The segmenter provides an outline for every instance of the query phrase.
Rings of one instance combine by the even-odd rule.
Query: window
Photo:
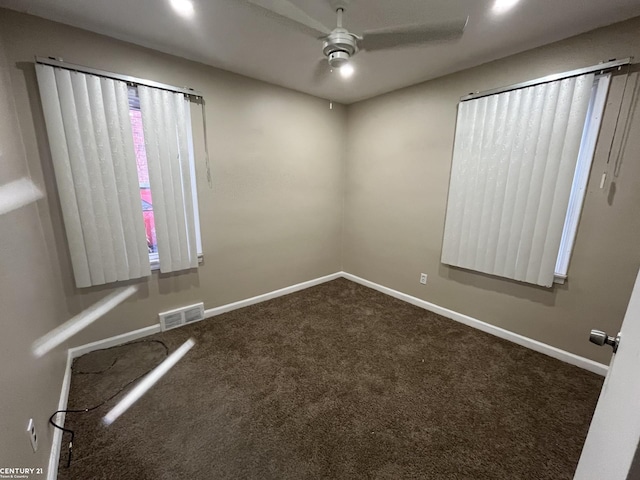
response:
[[[119,75],[93,70],[87,74],[76,66],[67,67],[56,61],[52,64],[36,63],[36,70],[63,217],[76,286],[80,288],[149,276],[152,266],[164,273],[196,268],[202,251],[200,238],[194,155],[192,140],[190,95],[176,88],[158,84],[129,86]]]
[[[592,93],[584,129],[574,178],[571,191],[557,262],[555,268],[555,282],[563,284],[567,277],[570,260],[581,214],[594,155],[609,88],[611,74],[597,75],[592,89]]]
[[[571,250],[574,242],[610,78],[589,73],[552,81],[532,82],[521,88],[465,99],[459,106],[442,256],[442,263],[548,287],[566,277]]]

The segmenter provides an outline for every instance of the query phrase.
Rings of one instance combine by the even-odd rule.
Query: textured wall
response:
[[[87,307],[113,289],[113,285],[78,291],[73,285],[71,273],[33,66],[34,55],[62,57],[65,61],[176,85],[187,85],[202,92],[206,100],[208,137],[214,188],[207,186],[200,115],[193,116],[196,148],[200,216],[205,263],[196,272],[171,275],[153,274],[149,280],[140,282],[140,293],[74,338],[73,344],[81,344],[158,323],[157,314],[162,311],[201,301],[209,308],[257,295],[338,271],[341,267],[340,250],[346,109],[338,104],[330,111],[328,102],[309,96],[74,28],[2,9],[0,32],[6,43],[21,127],[32,173],[46,184],[48,193],[47,213],[43,219],[45,233],[65,290],[67,312],[71,314]]]
[[[445,266],[440,261],[457,103],[463,95],[586,66],[611,58],[640,57],[640,17],[560,42],[349,106],[348,115],[347,177],[344,226],[343,265],[344,270],[367,279],[574,353],[607,363],[612,351],[590,345],[587,340],[590,328],[602,328],[613,334],[619,329],[640,263],[640,217],[637,212],[640,201],[640,137],[640,116],[636,113],[638,101],[636,96],[631,107],[631,119],[626,123],[630,102],[626,102],[613,156],[615,160],[625,130],[619,175],[601,191],[598,184],[605,167],[624,79],[620,74],[614,78],[566,285],[548,289]],[[636,65],[627,87],[628,99],[640,89]],[[418,281],[421,271],[429,275],[429,283],[422,287]]]
[[[0,337],[0,435],[0,467],[46,468],[51,445],[52,428],[47,424],[49,416],[57,409],[66,356],[61,349],[36,360],[30,353],[31,343],[64,320],[63,294],[59,278],[48,254],[39,216],[42,212],[43,202],[37,202],[0,216],[0,323],[2,330]],[[0,186],[23,177],[30,177],[17,119],[3,43],[0,37]],[[25,432],[29,418],[34,418],[40,449],[34,455]]]

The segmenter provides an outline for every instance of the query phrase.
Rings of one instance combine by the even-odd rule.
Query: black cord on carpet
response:
[[[66,468],[69,468],[71,463],[73,444],[75,435],[74,431],[56,424],[52,419],[59,413],[86,413],[97,409],[101,407],[124,391],[128,387],[135,382],[150,373],[155,366],[125,384],[116,393],[94,406],[83,409],[68,409],[55,411],[49,418],[49,423],[58,429],[71,435],[71,437],[68,448],[68,455]],[[95,351],[104,351],[123,347],[129,345],[144,343],[157,343],[162,345],[165,350],[165,359],[169,354],[169,349],[165,343],[159,340],[141,340],[115,346],[97,350]],[[83,375],[96,374],[103,374],[112,368],[117,362],[119,358],[116,358],[109,367],[97,372],[83,372],[79,371],[74,373]]]

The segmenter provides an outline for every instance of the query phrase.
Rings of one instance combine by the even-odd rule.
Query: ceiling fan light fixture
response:
[[[500,14],[505,13],[509,10],[513,8],[520,0],[495,0],[494,5],[492,10],[496,14]]]
[[[194,6],[191,0],[170,0],[169,2],[174,10],[180,15],[184,17],[192,17],[194,14]]]
[[[346,63],[340,67],[340,73],[342,77],[343,78],[347,79],[353,76],[355,70],[354,69],[353,65],[350,63]]]
[[[350,57],[349,53],[344,51],[333,51],[328,56],[328,62],[332,68],[340,68],[348,64]]]

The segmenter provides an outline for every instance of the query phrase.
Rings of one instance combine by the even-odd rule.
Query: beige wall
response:
[[[602,328],[613,334],[619,329],[640,263],[640,135],[640,115],[636,113],[627,126],[632,133],[626,137],[619,177],[602,192],[598,183],[605,167],[623,81],[622,76],[616,76],[609,100],[566,285],[547,289],[441,265],[440,259],[457,104],[460,97],[470,92],[490,89],[593,64],[610,58],[640,57],[640,17],[632,20],[353,105],[348,107],[347,175],[344,224],[343,269],[350,273],[574,353],[607,363],[612,351],[590,345],[587,340],[590,328]],[[639,91],[638,75],[634,72],[627,88],[629,93]],[[430,275],[425,287],[418,282],[421,271]],[[638,101],[636,96],[633,107],[635,113]]]
[[[72,339],[74,344],[81,344],[158,323],[158,312],[200,301],[208,308],[243,299],[339,271],[341,267],[341,228],[346,109],[338,104],[331,111],[327,101],[74,28],[5,10],[0,10],[0,33],[6,42],[19,117],[31,170],[47,187],[49,205],[44,220],[44,231],[65,291],[67,313],[73,314],[87,307],[113,289],[113,285],[79,291],[74,288],[61,220],[33,66],[34,55],[61,57],[66,61],[180,86],[186,85],[202,92],[206,100],[208,137],[213,181],[212,190],[207,183],[200,135],[196,137],[199,205],[205,263],[194,273],[171,275],[152,274],[151,280],[140,282],[140,293]],[[195,116],[194,132],[197,136],[200,118]]]
[[[45,466],[51,431],[45,422],[57,403],[64,362],[63,348],[36,362],[27,351],[32,340],[112,291],[113,285],[79,291],[73,285],[33,67],[33,55],[62,57],[67,61],[178,85],[187,85],[203,92],[207,102],[208,131],[214,186],[207,185],[197,118],[195,128],[198,157],[197,170],[205,264],[194,273],[154,276],[139,283],[141,292],[72,340],[75,345],[154,324],[160,311],[202,300],[207,309],[342,270],[589,358],[607,362],[611,352],[587,344],[588,329],[598,327],[613,333],[618,330],[640,261],[640,214],[639,115],[632,116],[624,144],[620,174],[604,193],[597,186],[604,168],[623,77],[614,81],[567,284],[550,290],[444,266],[439,263],[457,101],[461,95],[623,56],[640,56],[640,18],[351,106],[329,109],[326,101],[70,27],[0,9],[0,43],[5,43],[6,61],[0,54],[0,144],[2,148],[1,184],[27,174],[46,189],[46,199],[0,218],[0,302],[5,330],[0,346],[1,378],[6,392],[0,397],[0,463],[18,466]],[[23,431],[30,416],[35,417],[40,433],[41,451],[34,457]],[[417,283],[420,271],[430,274],[427,287]],[[628,90],[639,92],[637,73],[632,77]]]
[[[1,379],[12,391],[0,397],[1,421],[0,462],[45,466],[51,431],[45,420],[56,407],[64,362],[62,349],[37,362],[29,356],[28,347],[34,339],[113,290],[113,285],[79,291],[73,285],[33,67],[33,55],[62,57],[67,61],[198,89],[206,96],[213,190],[207,185],[199,135],[198,181],[205,264],[195,273],[161,276],[156,273],[147,281],[139,282],[141,292],[72,340],[72,344],[80,344],[157,323],[157,312],[201,300],[207,309],[342,270],[586,357],[607,363],[611,353],[586,343],[589,328],[618,330],[640,261],[640,217],[636,211],[640,204],[639,115],[632,116],[624,148],[620,176],[602,193],[597,184],[604,168],[621,89],[621,75],[614,82],[567,284],[550,290],[444,266],[439,263],[457,101],[460,95],[595,63],[605,58],[640,55],[640,18],[357,104],[330,110],[325,101],[84,31],[0,9],[0,37],[8,55],[0,76],[0,144],[4,145],[0,184],[28,173],[47,190],[47,199],[0,218],[0,296],[4,326],[8,326],[0,347]],[[42,450],[34,457],[23,431],[30,416],[37,418]],[[430,274],[427,287],[417,283],[420,271]],[[632,77],[628,90],[638,92],[637,74]]]
[[[30,354],[30,346],[33,341],[63,321],[63,298],[59,278],[54,272],[57,267],[49,259],[38,211],[44,204],[38,202],[0,216],[0,323],[2,330],[0,339],[0,467],[25,467],[46,469],[51,446],[52,430],[47,423],[49,417],[57,408],[66,357],[63,351],[59,350],[37,360]],[[25,177],[30,176],[16,115],[3,42],[0,38],[0,185]],[[26,432],[28,419],[34,417],[40,448],[36,454],[32,452]]]

